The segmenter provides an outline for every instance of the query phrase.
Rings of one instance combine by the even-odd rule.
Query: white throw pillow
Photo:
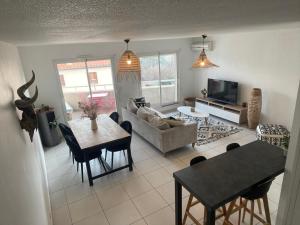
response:
[[[128,99],[127,105],[127,109],[131,112],[135,114],[137,114],[138,108],[134,102],[133,99]]]
[[[139,107],[136,114],[137,114],[137,117],[144,120],[148,121],[148,116],[152,114],[150,113],[146,110],[145,111],[144,107]]]
[[[165,130],[170,128],[169,124],[164,121],[158,116],[156,116],[152,115],[151,119],[149,116],[149,122],[151,125],[156,127],[161,130]]]

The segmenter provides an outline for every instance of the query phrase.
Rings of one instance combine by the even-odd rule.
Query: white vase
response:
[[[91,129],[93,130],[97,130],[98,128],[96,119],[91,119]]]

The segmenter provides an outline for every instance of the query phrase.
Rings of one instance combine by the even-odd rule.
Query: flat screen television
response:
[[[208,79],[208,92],[207,97],[218,101],[220,102],[232,104],[237,104],[238,84],[237,82],[228,81],[222,80],[212,79]]]

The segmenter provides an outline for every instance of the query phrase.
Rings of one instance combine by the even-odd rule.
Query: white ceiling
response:
[[[300,21],[300,0],[175,0],[71,0],[0,0],[0,40],[20,45],[78,42],[105,41],[119,41],[129,37],[136,40],[199,36],[203,33],[216,33],[226,31],[257,29],[262,26],[284,25]]]

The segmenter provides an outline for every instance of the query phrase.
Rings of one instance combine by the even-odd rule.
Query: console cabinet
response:
[[[247,107],[245,107],[238,105],[225,104],[217,102],[214,100],[207,98],[196,98],[196,102],[195,107],[200,111],[204,111],[212,115],[231,121],[239,124],[246,123],[247,121]]]

